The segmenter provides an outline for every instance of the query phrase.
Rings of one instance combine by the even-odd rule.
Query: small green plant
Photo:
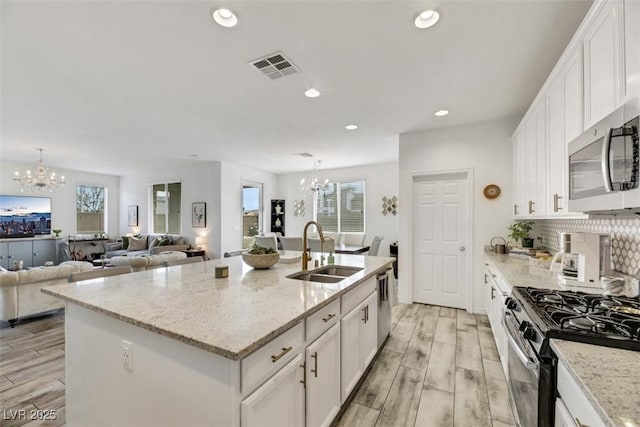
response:
[[[266,247],[258,246],[255,242],[251,247],[247,253],[250,254],[255,255],[259,255],[272,254],[277,252],[276,250],[270,247]]]
[[[507,236],[517,242],[518,241],[522,242],[523,247],[532,247],[533,243],[533,239],[529,236],[535,222],[533,221],[521,221],[513,224],[508,227],[509,232],[511,233]]]

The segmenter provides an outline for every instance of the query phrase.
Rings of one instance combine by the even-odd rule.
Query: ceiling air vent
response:
[[[299,69],[281,52],[277,52],[267,56],[251,61],[250,64],[273,80],[292,74],[299,72]]]

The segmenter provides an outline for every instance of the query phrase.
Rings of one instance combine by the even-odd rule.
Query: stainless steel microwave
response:
[[[575,139],[569,143],[569,161],[568,170],[569,198],[568,207],[570,212],[593,212],[640,208],[639,147],[638,134],[640,105],[636,97],[588,129]]]

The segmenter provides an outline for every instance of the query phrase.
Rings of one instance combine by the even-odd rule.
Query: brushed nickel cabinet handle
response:
[[[317,352],[314,352],[311,356],[314,360],[314,369],[311,369],[311,372],[314,373],[314,377],[316,377],[317,379],[318,373],[318,357]]]
[[[514,215],[518,215],[518,205],[516,204],[512,205],[514,206]]]
[[[484,277],[484,284],[487,284],[488,282],[488,276],[485,272]]]
[[[362,307],[363,314],[363,318],[361,320],[365,323],[367,322],[366,313],[366,306],[364,307]]]
[[[535,202],[531,200],[529,200],[529,214],[531,214],[535,213],[535,207],[534,209]]]
[[[272,362],[274,363],[284,356],[287,353],[292,350],[292,346],[288,346],[290,347],[283,347],[281,352],[279,354],[271,356]]]
[[[494,296],[495,290],[495,289],[492,285],[491,290],[491,300],[494,300],[495,298],[495,294]]]
[[[323,320],[322,321],[326,323],[327,322],[336,316],[336,314],[330,314],[326,317],[321,319]]]

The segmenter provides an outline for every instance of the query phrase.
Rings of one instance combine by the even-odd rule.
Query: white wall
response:
[[[119,212],[120,224],[119,235],[130,233],[154,234],[150,228],[151,221],[150,186],[156,183],[181,182],[181,234],[187,239],[188,243],[195,244],[195,236],[201,236],[206,238],[205,249],[208,257],[219,257],[219,247],[217,240],[219,236],[220,213],[220,162],[195,162],[192,166],[173,169],[144,170],[139,172],[121,177],[121,208]],[[207,210],[206,228],[192,228],[191,223],[191,207],[193,202],[205,202]],[[137,205],[139,209],[139,227],[129,227],[127,219],[127,207],[131,205]]]
[[[0,193],[8,195],[43,196],[52,198],[52,229],[61,229],[64,237],[77,234],[76,219],[76,185],[91,185],[107,187],[107,214],[106,231],[111,236],[117,236],[119,232],[119,202],[120,196],[118,176],[90,173],[50,167],[50,171],[65,177],[66,185],[51,192],[42,192],[38,191],[22,193],[19,185],[13,181],[15,171],[20,172],[22,176],[27,170],[34,170],[37,158],[31,163],[20,163],[0,161]]]
[[[515,118],[501,120],[445,129],[401,134],[399,153],[400,187],[399,274],[400,299],[404,302],[412,302],[412,276],[413,266],[411,250],[412,246],[412,196],[413,176],[425,173],[469,169],[473,170],[473,180],[472,187],[473,195],[472,220],[473,228],[471,254],[471,284],[474,289],[470,306],[474,312],[483,312],[485,308],[483,293],[483,249],[495,235],[506,237],[507,232],[506,227],[511,223],[512,191],[512,159],[511,136],[519,120]],[[502,190],[501,197],[491,201],[483,198],[482,189],[489,184],[497,184]]]
[[[398,178],[398,162],[357,167],[334,169],[321,169],[318,174],[321,179],[327,178],[332,181],[342,181],[354,179],[365,179],[366,185],[365,243],[369,243],[376,234],[384,236],[379,252],[379,256],[389,256],[389,244],[398,240],[399,217],[390,214],[382,215],[382,197],[398,196],[399,191]],[[299,182],[303,178],[309,179],[312,173],[311,169],[309,172],[278,175],[278,198],[285,199],[285,232],[287,236],[301,236],[305,223],[313,219],[313,203],[312,196],[308,195],[304,198],[306,210],[305,216],[294,217],[294,201],[303,199],[303,193],[300,188]],[[399,212],[403,209],[403,200],[399,199]]]

